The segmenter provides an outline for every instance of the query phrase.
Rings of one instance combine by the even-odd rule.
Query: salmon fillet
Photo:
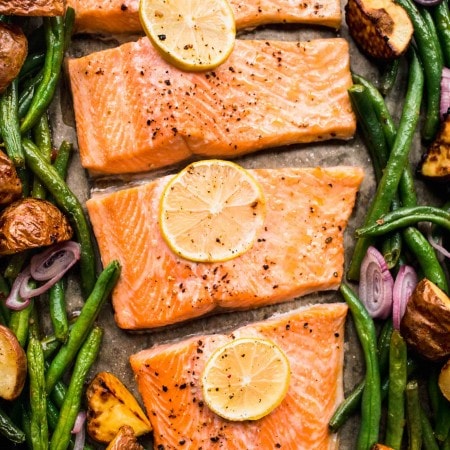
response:
[[[230,4],[234,12],[237,30],[272,23],[301,23],[326,26],[338,29],[341,23],[341,15],[340,2],[336,0],[323,1],[319,0],[256,0],[250,1],[230,0]],[[81,33],[142,33],[142,27],[140,23],[138,9],[140,0],[67,0],[68,6],[74,8],[76,14],[75,19],[75,31]]]
[[[68,61],[68,69],[73,97],[79,147],[82,165],[94,173],[111,174],[147,171],[181,162],[193,156],[231,158],[265,148],[334,138],[347,139],[353,136],[356,125],[347,90],[352,84],[349,66],[349,46],[344,39],[321,39],[303,43],[294,42],[238,40],[229,59],[213,72],[197,73],[180,71],[163,60],[146,37],[137,41]]]
[[[354,205],[355,197],[363,176],[363,169],[352,167],[329,168],[250,169],[264,191],[267,212],[264,225],[251,249],[240,256],[222,263],[196,263],[181,258],[171,251],[161,235],[158,223],[159,200],[164,188],[171,176],[163,177],[146,184],[104,195],[96,196],[87,201],[87,207],[104,266],[116,258],[122,263],[122,273],[111,297],[118,327],[131,330],[151,329],[187,320],[220,310],[248,309],[283,302],[315,291],[337,289],[341,281],[344,260],[343,234]]]
[[[341,302],[301,308],[292,312],[276,316],[268,320],[239,328],[229,335],[208,335],[195,337],[176,343],[156,346],[131,356],[130,363],[135,374],[140,392],[153,428],[154,449],[189,449],[266,450],[280,448],[286,450],[329,450],[338,448],[338,436],[329,432],[328,423],[336,407],[343,400],[343,370],[344,328],[347,306]],[[233,339],[243,337],[258,337],[272,340],[284,351],[289,360],[291,368],[291,380],[287,395],[279,406],[267,416],[255,421],[238,422],[226,421],[209,410],[202,397],[201,376],[206,362],[213,351]]]

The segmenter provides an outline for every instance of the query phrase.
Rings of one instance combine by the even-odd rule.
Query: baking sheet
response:
[[[250,311],[219,314],[150,333],[142,334],[131,334],[120,329],[115,325],[111,304],[106,305],[98,319],[105,331],[101,354],[91,373],[92,377],[97,371],[106,370],[112,372],[120,378],[140,400],[128,361],[130,354],[153,345],[181,339],[191,335],[229,331],[246,323],[263,320],[275,312],[290,310],[299,306],[312,303],[343,301],[336,291],[309,295],[293,301]],[[264,168],[349,165],[362,166],[365,170],[365,178],[361,186],[356,205],[345,234],[345,244],[346,264],[348,264],[354,243],[352,237],[355,227],[361,224],[375,188],[374,179],[369,155],[361,139],[357,136],[348,142],[332,141],[274,149],[239,158],[235,161],[247,168]],[[301,41],[318,37],[342,36],[349,41],[351,49],[351,69],[375,82],[379,76],[379,70],[362,56],[349,37],[345,22],[339,31],[296,25],[289,25],[266,27],[251,31],[238,33],[241,39],[275,39]],[[73,142],[76,149],[76,138],[70,94],[66,80],[62,80],[60,91],[52,107],[51,117],[56,145],[64,139]],[[348,319],[346,329],[344,380],[344,389],[347,394],[363,375],[363,363],[357,338],[350,320]],[[70,169],[68,183],[84,205],[92,189],[104,188],[124,181],[107,179],[99,180],[90,179],[79,163],[78,155],[75,150]],[[115,39],[100,40],[84,37],[75,37],[69,51],[71,56],[80,56],[95,50],[117,45],[119,41]],[[358,418],[354,418],[342,427],[340,449],[354,449],[358,426]],[[396,89],[389,97],[388,103],[394,116],[398,116],[405,85],[401,80]],[[74,310],[81,308],[82,301],[75,279],[69,283],[70,302],[69,309]],[[412,162],[415,167],[421,156],[420,140],[416,138],[412,154]],[[159,174],[148,174],[149,179]],[[149,440],[146,447],[151,448]]]

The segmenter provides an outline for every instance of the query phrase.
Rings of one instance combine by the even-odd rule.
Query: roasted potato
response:
[[[0,0],[0,14],[24,16],[62,16],[65,11],[65,0]]]
[[[15,168],[12,162],[4,152],[0,151],[0,205],[4,205],[8,204],[21,197],[22,191],[22,184],[18,176]]]
[[[442,393],[446,399],[450,401],[450,358],[443,366],[441,369],[438,380],[439,387]]]
[[[0,93],[4,91],[9,85],[18,75],[25,60],[28,52],[28,42],[26,36],[18,26],[2,23],[0,25]]]
[[[345,18],[350,34],[363,53],[370,57],[380,61],[386,61],[398,58],[406,52],[412,38],[413,32],[413,25],[406,11],[392,0],[348,0],[345,10],[346,13]]]
[[[394,450],[393,448],[382,444],[376,443],[371,448],[371,450]]]
[[[89,435],[98,442],[107,443],[111,442],[123,425],[129,425],[137,436],[149,433],[152,429],[150,423],[135,398],[117,377],[111,373],[107,372],[101,372],[97,374],[88,387],[86,394],[87,398],[87,430]]]
[[[139,444],[133,430],[130,426],[124,425],[126,426],[121,427],[119,431],[114,438],[109,444],[106,450],[144,450],[144,447]]]
[[[67,219],[58,208],[51,203],[45,200],[30,198],[25,198],[16,201],[6,207],[0,214],[0,255],[5,255],[17,253],[28,249],[47,246],[70,239],[73,233],[72,229]]]
[[[0,324],[0,397],[6,400],[13,400],[17,398],[22,391],[26,379],[27,369],[27,362],[26,355],[15,335],[10,329]]]
[[[410,297],[407,305],[405,314],[402,319],[400,328],[401,334],[409,346],[416,352],[429,360],[438,361],[450,356],[450,298],[437,286],[428,279],[422,279],[417,285]]]
[[[428,148],[421,161],[419,169],[421,175],[426,178],[437,181],[445,181],[450,179],[450,116],[448,113],[442,122],[440,129],[435,139]]]

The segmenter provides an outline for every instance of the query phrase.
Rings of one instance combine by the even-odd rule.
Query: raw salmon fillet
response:
[[[297,23],[321,25],[338,29],[341,23],[341,15],[340,2],[336,0],[255,0],[230,0],[230,4],[234,12],[237,30],[272,23]],[[138,14],[139,0],[67,0],[67,4],[75,9],[75,31],[81,33],[143,33]]]
[[[229,335],[207,335],[194,337],[177,343],[159,345],[131,356],[130,360],[153,430],[155,449],[188,449],[267,450],[271,449],[296,450],[329,450],[338,448],[338,436],[329,432],[328,421],[343,397],[343,369],[344,329],[347,307],[343,302],[305,307],[264,321],[239,328]],[[234,422],[225,420],[211,411],[203,401],[202,395],[201,376],[206,362],[213,351],[233,339],[243,337],[260,337],[272,340],[284,351],[289,360],[292,374],[288,393],[280,405],[268,415],[256,421]]]
[[[151,329],[187,320],[220,310],[248,309],[283,302],[315,291],[337,289],[341,281],[344,260],[343,234],[354,205],[355,197],[363,176],[362,169],[354,167],[337,167],[333,168],[294,168],[249,170],[259,182],[264,192],[267,212],[264,225],[251,249],[240,256],[222,263],[196,263],[181,258],[171,251],[161,236],[158,221],[159,200],[164,188],[171,176],[163,177],[146,184],[104,195],[96,196],[87,201],[87,208],[98,244],[103,265],[117,258],[122,264],[121,275],[112,295],[116,321],[119,327],[131,330]]]
[[[82,165],[93,173],[111,174],[147,171],[184,161],[192,156],[232,158],[264,148],[336,138],[347,139],[353,136],[356,125],[347,90],[352,84],[349,66],[349,45],[343,38],[321,39],[303,43],[294,42],[237,40],[230,58],[213,72],[199,73],[183,72],[165,62],[146,37],[137,41],[68,61],[68,70],[72,89],[79,147]]]

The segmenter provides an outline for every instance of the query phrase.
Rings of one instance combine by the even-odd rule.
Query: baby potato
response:
[[[28,50],[28,42],[26,37],[22,30],[18,26],[2,23],[0,25],[0,93],[5,91],[9,84],[17,77],[26,58]]]
[[[21,197],[22,191],[22,184],[18,176],[15,168],[12,162],[4,152],[0,151],[0,205],[6,205]]]
[[[68,220],[58,208],[48,201],[34,198],[26,198],[15,201],[5,208],[0,214],[0,255],[7,255],[17,253],[28,249],[51,245],[60,242],[68,240],[72,237],[73,232]]]

